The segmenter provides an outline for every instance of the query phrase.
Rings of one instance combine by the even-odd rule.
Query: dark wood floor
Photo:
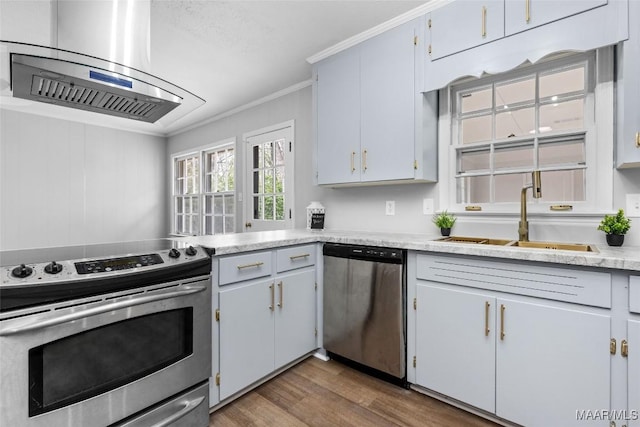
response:
[[[306,360],[212,414],[209,426],[345,426],[414,426],[418,427],[455,426],[497,426],[495,424],[419,393],[401,388],[361,373],[334,361],[325,362],[313,357]]]

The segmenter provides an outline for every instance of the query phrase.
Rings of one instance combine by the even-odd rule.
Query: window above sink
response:
[[[520,189],[530,183],[530,171],[541,170],[544,191],[540,200],[529,200],[531,213],[557,213],[557,206],[562,204],[563,212],[586,213],[611,209],[610,191],[613,175],[611,170],[613,123],[613,92],[612,49],[606,48],[586,53],[568,54],[501,74],[465,81],[449,87],[450,114],[441,114],[441,130],[448,134],[449,145],[447,162],[442,169],[449,177],[447,184],[449,188],[441,198],[441,203],[452,211],[463,212],[468,206],[489,213],[518,213]]]

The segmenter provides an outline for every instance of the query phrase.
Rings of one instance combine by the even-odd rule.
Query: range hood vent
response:
[[[181,104],[181,98],[161,88],[119,73],[61,60],[20,54],[11,54],[11,83],[14,97],[53,104],[152,123],[164,116]]]

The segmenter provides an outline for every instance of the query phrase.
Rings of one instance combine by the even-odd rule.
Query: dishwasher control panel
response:
[[[344,258],[348,258],[359,259],[367,261],[376,261],[378,262],[399,264],[403,263],[405,255],[403,249],[393,248],[340,244],[325,244],[323,250],[323,255]]]

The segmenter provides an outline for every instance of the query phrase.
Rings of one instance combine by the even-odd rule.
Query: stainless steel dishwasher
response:
[[[363,368],[372,368],[374,373],[386,379],[406,385],[406,305],[405,252],[399,249],[338,244],[324,244],[323,333],[324,347],[332,358],[355,362]]]

